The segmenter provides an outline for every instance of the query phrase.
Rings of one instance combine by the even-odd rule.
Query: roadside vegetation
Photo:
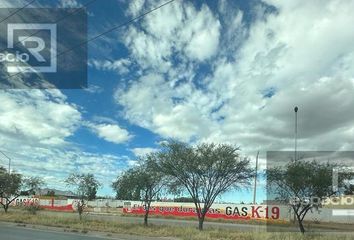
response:
[[[81,221],[75,217],[70,218],[61,216],[46,218],[42,216],[19,211],[9,211],[8,214],[0,213],[0,221],[12,222],[17,223],[21,226],[28,224],[48,226],[62,228],[64,231],[86,233],[95,231],[108,233],[105,235],[109,236],[114,233],[156,237],[171,237],[183,240],[210,240],[214,239],[225,240],[262,240],[266,239],[279,240],[287,239],[288,240],[299,239],[320,240],[330,240],[335,237],[338,240],[347,240],[354,239],[354,235],[336,234],[332,233],[324,234],[313,234],[303,235],[299,233],[289,233],[247,232],[240,232],[236,230],[228,229],[210,229],[208,228],[203,231],[199,231],[198,228],[177,226],[159,226],[151,224],[148,229],[142,224],[130,223],[115,221],[102,221],[85,219]]]
[[[137,165],[119,175],[112,186],[116,193],[117,199],[123,200],[132,198],[143,202],[145,211],[144,220],[145,227],[147,225],[151,202],[158,199],[165,193],[169,193],[175,196],[182,195],[188,195],[190,202],[194,203],[199,224],[197,229],[202,230],[206,215],[217,197],[231,189],[248,188],[255,174],[250,166],[249,159],[241,157],[239,153],[240,149],[232,145],[224,144],[200,144],[196,146],[192,146],[183,142],[170,141],[162,145],[162,149],[158,152],[147,155],[139,161]]]
[[[76,202],[76,206],[78,214],[79,214],[79,219],[82,220],[82,215],[85,209],[87,200],[88,201],[93,200],[96,198],[97,189],[102,185],[96,179],[93,174],[83,174],[71,173],[65,181],[68,187],[75,191],[77,198],[78,196],[78,201]]]
[[[148,226],[148,220],[152,202],[167,196],[193,203],[196,215],[193,219],[198,220],[198,229],[202,231],[207,214],[217,198],[224,193],[234,189],[245,189],[249,188],[256,175],[250,164],[249,158],[242,156],[239,148],[229,144],[201,143],[194,145],[171,140],[163,143],[158,151],[140,157],[136,164],[118,174],[116,180],[111,184],[117,199],[141,201],[144,212],[141,225],[111,222],[99,222],[83,219],[85,213],[90,211],[87,205],[88,201],[96,199],[97,190],[100,188],[101,184],[92,173],[71,173],[65,181],[69,190],[75,193],[74,209],[78,212],[80,221],[76,219],[58,218],[42,218],[35,216],[41,206],[35,205],[26,206],[27,213],[18,216],[14,213],[8,216],[2,215],[0,220],[55,226],[68,227],[72,226],[99,231],[109,231],[136,234],[152,234],[171,231],[172,236],[194,239],[185,235],[185,228],[177,227]],[[334,192],[332,188],[332,170],[335,166],[328,163],[320,164],[314,161],[308,162],[299,159],[281,167],[268,168],[265,173],[267,178],[267,189],[271,190],[276,199],[293,208],[299,229],[304,235],[306,227],[305,217],[308,212],[322,207],[322,201],[315,202],[311,199],[322,199],[338,195],[340,191]],[[43,186],[43,180],[37,177],[26,177],[13,171],[8,171],[0,166],[0,195],[2,199],[0,203],[6,213],[20,195],[32,196]],[[208,230],[205,236],[202,233],[195,234],[194,222],[190,227],[196,236],[204,236],[202,239],[209,239],[211,232],[219,232],[211,239],[238,239],[233,237],[235,233],[223,230]],[[339,187],[345,187],[344,183],[354,177],[350,174],[345,174],[339,178]],[[353,194],[351,185],[345,189],[345,194]],[[47,196],[56,196],[55,191],[48,191]],[[333,227],[322,223],[315,228],[326,225],[327,229],[333,229]],[[142,226],[146,226],[147,230],[136,230]],[[250,221],[262,225],[264,222]],[[277,222],[276,225],[287,224]]]
[[[329,162],[322,163],[315,160],[310,161],[306,161],[302,159],[297,159],[296,161],[292,160],[284,166],[270,168],[266,170],[268,194],[276,195],[278,200],[290,205],[294,212],[301,233],[305,234],[305,228],[303,223],[306,215],[309,211],[317,211],[323,207],[322,200],[335,196],[336,192],[332,189],[332,171],[338,166]],[[344,188],[345,182],[351,180],[354,176],[350,173],[344,174],[338,179],[338,185]]]
[[[0,166],[0,197],[2,200],[0,204],[3,208],[6,214],[11,204],[11,203],[15,201],[20,195],[33,195],[38,188],[43,185],[43,180],[37,177],[25,177],[21,174],[15,172],[11,172]]]
[[[118,176],[117,180],[112,184],[113,189],[117,192],[117,197],[122,192],[129,197],[136,195],[138,199],[142,201],[144,205],[145,210],[144,219],[144,225],[148,227],[148,218],[151,205],[153,200],[157,199],[158,195],[161,194],[164,189],[168,184],[165,174],[160,171],[158,171],[158,167],[156,163],[156,154],[149,154],[142,158],[141,158],[137,166],[124,172],[122,175]]]

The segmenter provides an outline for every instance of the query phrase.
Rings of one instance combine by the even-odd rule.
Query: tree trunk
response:
[[[144,217],[144,226],[147,227],[148,225],[148,211],[146,211]]]
[[[150,204],[152,203],[148,203],[147,206],[145,205],[146,206],[144,218],[144,226],[147,227],[148,225],[148,217],[150,208]]]
[[[297,219],[300,230],[303,235],[305,233],[305,229],[303,225],[303,222],[300,218],[300,216],[297,216]]]
[[[79,218],[80,222],[82,219],[82,215],[83,209],[81,203],[78,203],[78,207],[77,211],[78,209]]]
[[[4,205],[4,210],[6,214],[8,212],[8,208],[9,206],[8,205]]]
[[[305,232],[305,229],[303,225],[302,221],[299,222],[299,227],[302,234],[306,233]]]
[[[10,204],[8,200],[9,199],[5,199],[5,203],[3,203],[3,199],[5,198],[2,198],[0,202],[3,208],[5,213],[9,212],[8,211],[8,209]]]
[[[78,210],[79,214],[79,218],[81,222],[82,219],[83,207],[83,206],[80,206]]]
[[[201,216],[203,217],[198,218],[199,222],[198,228],[201,232],[203,229],[203,225],[205,216]]]

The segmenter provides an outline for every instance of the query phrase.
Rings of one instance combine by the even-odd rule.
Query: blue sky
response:
[[[293,146],[293,106],[299,105],[299,149],[304,150],[353,150],[354,84],[354,33],[350,25],[354,19],[349,9],[353,9],[354,1],[281,1],[273,0],[255,1],[176,1],[148,15],[141,20],[126,26],[89,43],[88,90],[1,90],[0,95],[1,106],[0,127],[1,149],[13,159],[13,168],[25,174],[32,174],[44,177],[49,187],[64,188],[63,179],[72,171],[94,173],[104,185],[98,194],[113,195],[109,185],[120,172],[133,165],[139,155],[158,149],[160,141],[172,138],[192,143],[209,142],[230,143],[241,147],[243,156],[249,156],[253,165],[256,153],[259,149],[261,170],[265,168],[265,155],[267,150],[291,150]],[[160,4],[164,1],[143,1],[106,0],[94,2],[87,7],[89,36],[94,36],[112,27],[135,17]],[[80,7],[88,1],[68,0],[49,1],[37,0],[32,7]],[[235,202],[252,200],[252,192],[230,192],[222,196],[221,200]],[[2,1],[2,7],[23,7],[24,0]],[[262,180],[259,186],[258,202],[264,198]],[[6,159],[0,158],[0,164],[6,164]]]

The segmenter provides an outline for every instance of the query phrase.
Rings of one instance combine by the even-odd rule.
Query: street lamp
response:
[[[294,153],[294,159],[296,162],[297,158],[297,113],[299,109],[296,105],[294,109],[295,115],[295,141],[294,139],[295,143],[293,144],[295,144]]]
[[[256,161],[255,175],[254,184],[254,190],[253,203],[255,206],[256,202],[256,197],[257,185],[257,181],[258,167],[258,163],[259,151],[257,152]]]
[[[2,155],[6,157],[8,160],[9,161],[8,166],[8,171],[10,175],[11,163],[11,158],[7,156],[4,152],[0,150],[0,153],[2,153]]]

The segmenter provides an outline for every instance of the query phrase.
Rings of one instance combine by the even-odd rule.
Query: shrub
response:
[[[25,209],[31,214],[36,215],[37,211],[39,211],[41,209],[39,205],[35,204],[31,204],[25,207]]]

